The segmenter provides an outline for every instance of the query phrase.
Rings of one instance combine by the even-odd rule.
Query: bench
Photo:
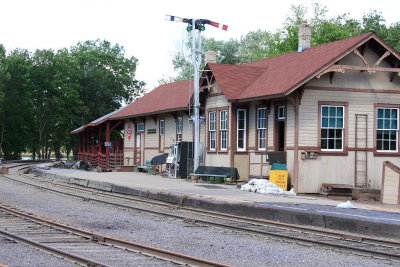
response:
[[[151,161],[150,160],[146,160],[145,165],[141,166],[136,166],[136,167],[138,171],[138,172],[142,172],[150,174],[155,174],[156,172],[156,170],[151,163]]]
[[[196,170],[195,172],[189,174],[190,183],[192,181],[192,177],[205,178],[206,183],[212,182],[216,183],[216,178],[223,178],[225,184],[226,183],[232,183],[233,180],[237,185],[237,180],[239,179],[239,175],[237,169],[235,168],[225,167],[203,166],[199,166]],[[231,181],[228,181],[228,178],[231,178]]]

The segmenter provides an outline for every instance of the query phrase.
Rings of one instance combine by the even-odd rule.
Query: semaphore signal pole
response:
[[[202,54],[201,45],[201,32],[205,30],[205,24],[207,24],[221,29],[227,31],[228,26],[215,22],[205,19],[190,19],[184,18],[168,15],[166,15],[166,20],[187,23],[187,31],[191,31],[192,42],[191,43],[192,62],[194,70],[194,170],[196,170],[199,165],[199,161],[200,131],[200,123],[199,119],[200,115],[199,88],[199,79],[201,59]],[[195,29],[198,33],[197,42],[197,47],[196,44],[196,38]]]

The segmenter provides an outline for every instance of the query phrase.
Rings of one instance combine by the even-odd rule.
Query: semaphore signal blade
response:
[[[187,20],[186,19],[179,17],[170,15],[166,15],[165,18],[165,20],[169,21],[182,22],[186,22],[183,20]]]
[[[205,22],[210,25],[226,31],[227,31],[228,27],[227,25],[223,25],[223,24],[207,20],[209,21]]]

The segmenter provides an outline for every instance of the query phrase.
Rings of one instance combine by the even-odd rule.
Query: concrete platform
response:
[[[124,172],[114,172],[102,173],[60,169],[54,169],[47,170],[38,169],[37,173],[48,178],[98,189],[106,191],[136,195],[177,204],[233,214],[297,224],[314,226],[345,231],[349,232],[390,238],[395,239],[400,239],[400,205],[386,205],[378,203],[352,201],[358,209],[340,209],[335,206],[341,202],[320,197],[265,195],[242,191],[235,185],[198,183],[194,182],[189,182],[183,179],[175,179],[142,173]]]

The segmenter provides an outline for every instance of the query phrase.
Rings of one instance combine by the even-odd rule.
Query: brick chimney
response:
[[[216,51],[212,50],[208,50],[205,54],[205,64],[212,63],[217,63],[217,55]]]
[[[311,47],[311,29],[310,24],[306,23],[308,22],[303,22],[303,23],[299,25],[299,29],[298,38],[299,39],[298,44],[298,52],[301,52]]]

